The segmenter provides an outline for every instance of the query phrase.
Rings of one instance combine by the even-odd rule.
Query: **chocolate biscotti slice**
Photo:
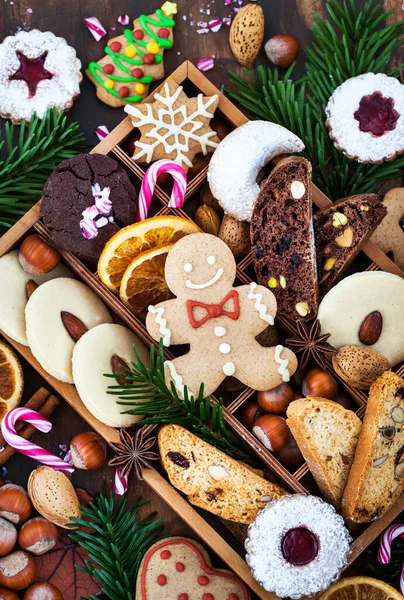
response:
[[[358,254],[362,245],[371,235],[388,212],[377,194],[360,194],[339,200],[328,207],[316,213],[313,218],[314,225],[320,296],[324,296],[337,282],[346,268]]]
[[[393,372],[387,371],[371,387],[365,416],[356,450],[354,461],[348,479],[342,502],[342,513],[346,520],[358,523],[365,523],[381,517],[399,497],[404,489],[404,380]]]
[[[225,454],[180,426],[176,425],[166,425],[161,428],[158,435],[158,442],[162,463],[172,484],[186,495],[191,503],[223,518],[234,522],[250,524],[255,518],[259,510],[263,509],[268,502],[284,495],[286,491],[257,474],[245,465]]]
[[[318,308],[318,293],[316,267],[315,246],[312,219],[311,178],[311,165],[306,159],[299,157],[289,157],[280,161],[262,186],[254,206],[251,224],[251,237],[255,268],[259,283],[269,287],[276,297],[279,313],[294,320],[314,318]]]

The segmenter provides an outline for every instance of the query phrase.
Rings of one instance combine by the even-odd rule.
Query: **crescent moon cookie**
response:
[[[31,296],[26,306],[26,315],[27,337],[30,348],[34,356],[45,370],[60,381],[74,383],[72,368],[72,356],[75,343],[82,332],[103,323],[111,323],[112,319],[104,304],[92,290],[83,283],[73,279],[59,278],[47,282],[40,286]],[[71,324],[69,332],[67,323]]]
[[[387,214],[382,222],[377,228],[370,241],[375,243],[386,253],[392,253],[394,262],[404,271],[404,188],[394,188],[386,193],[383,200],[383,204],[387,210]]]
[[[250,221],[254,204],[260,190],[257,180],[260,169],[277,156],[282,154],[302,152],[304,145],[300,138],[280,125],[264,121],[251,121],[234,130],[226,136],[214,153],[209,164],[208,177],[209,184],[212,194],[219,202],[225,212],[240,221]]]
[[[19,123],[23,120],[29,121],[35,112],[42,120],[48,108],[55,107],[58,113],[70,109],[75,99],[80,92],[80,83],[82,79],[80,60],[76,57],[76,51],[68,45],[64,38],[56,37],[52,32],[42,32],[36,29],[31,31],[20,31],[16,35],[6,37],[0,45],[0,115],[4,118],[11,118],[14,123]]]
[[[337,149],[350,158],[362,163],[380,163],[394,159],[398,155],[404,152],[404,87],[398,79],[382,74],[367,73],[349,79],[337,88],[330,98],[326,110],[327,119],[326,124],[329,129],[329,134]]]

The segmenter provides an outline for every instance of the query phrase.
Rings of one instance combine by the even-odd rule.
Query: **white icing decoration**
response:
[[[149,312],[156,315],[155,320],[159,327],[159,332],[163,337],[163,345],[169,348],[171,341],[171,330],[166,326],[167,322],[165,318],[163,318],[164,309],[163,307],[157,308],[151,305],[147,308]]]
[[[191,280],[187,279],[185,283],[188,288],[193,289],[203,289],[209,287],[217,282],[223,274],[224,271],[223,268],[219,268],[215,276],[210,280],[204,283],[200,284],[194,284]]]
[[[167,359],[163,365],[169,367],[170,375],[174,383],[176,389],[182,398],[184,398],[185,392],[184,388],[183,379],[178,373],[173,362]],[[188,397],[194,397],[193,393],[188,389]]]
[[[228,354],[231,350],[231,348],[230,344],[226,343],[222,343],[224,344],[220,344],[219,349],[219,351],[223,354]]]
[[[280,365],[277,372],[281,375],[284,382],[289,382],[290,380],[290,374],[287,368],[289,361],[288,359],[282,359],[280,355],[284,347],[280,344],[275,347],[275,362],[279,364]]]
[[[221,326],[216,326],[214,330],[214,335],[218,337],[222,337],[226,334],[226,330],[225,328]]]
[[[188,273],[192,271],[192,267],[193,268],[191,263],[185,263],[183,269],[184,267],[184,271]]]
[[[233,362],[227,362],[223,367],[222,372],[227,376],[233,376],[236,370],[235,366]]]
[[[212,255],[207,258],[207,261],[209,265],[214,265],[216,261],[216,260],[215,256]]]
[[[255,294],[254,291],[258,285],[254,282],[250,282],[250,290],[248,295],[248,299],[255,300],[255,308],[258,312],[261,319],[268,323],[270,325],[274,325],[274,319],[271,315],[267,314],[267,310],[266,306],[262,302],[262,294],[258,293]]]

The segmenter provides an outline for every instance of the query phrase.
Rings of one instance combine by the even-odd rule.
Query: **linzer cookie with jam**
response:
[[[340,278],[347,266],[352,262],[359,252],[363,242],[367,240],[387,213],[387,209],[376,194],[361,194],[342,199],[330,206],[316,213],[313,218],[316,244],[317,265],[320,293],[321,297],[328,292]]]
[[[255,203],[251,223],[251,237],[255,268],[259,284],[270,288],[275,295],[279,313],[294,320],[313,318],[318,310],[318,295],[314,236],[312,222],[311,177],[311,165],[306,159],[299,157],[290,157],[280,161],[263,185]]]

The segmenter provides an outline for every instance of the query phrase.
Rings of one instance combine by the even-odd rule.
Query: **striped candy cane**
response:
[[[145,173],[142,183],[139,195],[139,204],[137,218],[138,222],[144,220],[147,216],[151,203],[156,183],[159,176],[164,173],[170,173],[174,179],[174,184],[168,207],[179,208],[183,206],[187,185],[187,176],[185,170],[179,165],[172,160],[162,159],[152,164]]]
[[[117,468],[115,474],[115,483],[114,481],[115,494],[122,496],[123,495],[127,492],[128,486],[128,475],[122,476],[120,468]]]
[[[98,41],[107,33],[105,29],[97,17],[89,17],[84,19],[84,22],[88,29],[95,39],[97,41]]]
[[[400,524],[396,524],[398,525],[393,525],[387,528],[383,534],[380,540],[379,550],[378,555],[378,562],[381,564],[387,564],[391,561],[392,544],[393,540],[398,537],[404,538],[404,525]],[[402,594],[404,595],[404,563],[403,565],[400,580],[400,589]]]
[[[17,408],[8,412],[4,418],[1,427],[2,434],[6,442],[12,447],[21,453],[55,469],[73,472],[74,468],[63,460],[18,435],[15,429],[15,425],[17,421],[24,421],[32,425],[41,432],[49,432],[52,428],[52,423],[37,412],[26,408]]]

